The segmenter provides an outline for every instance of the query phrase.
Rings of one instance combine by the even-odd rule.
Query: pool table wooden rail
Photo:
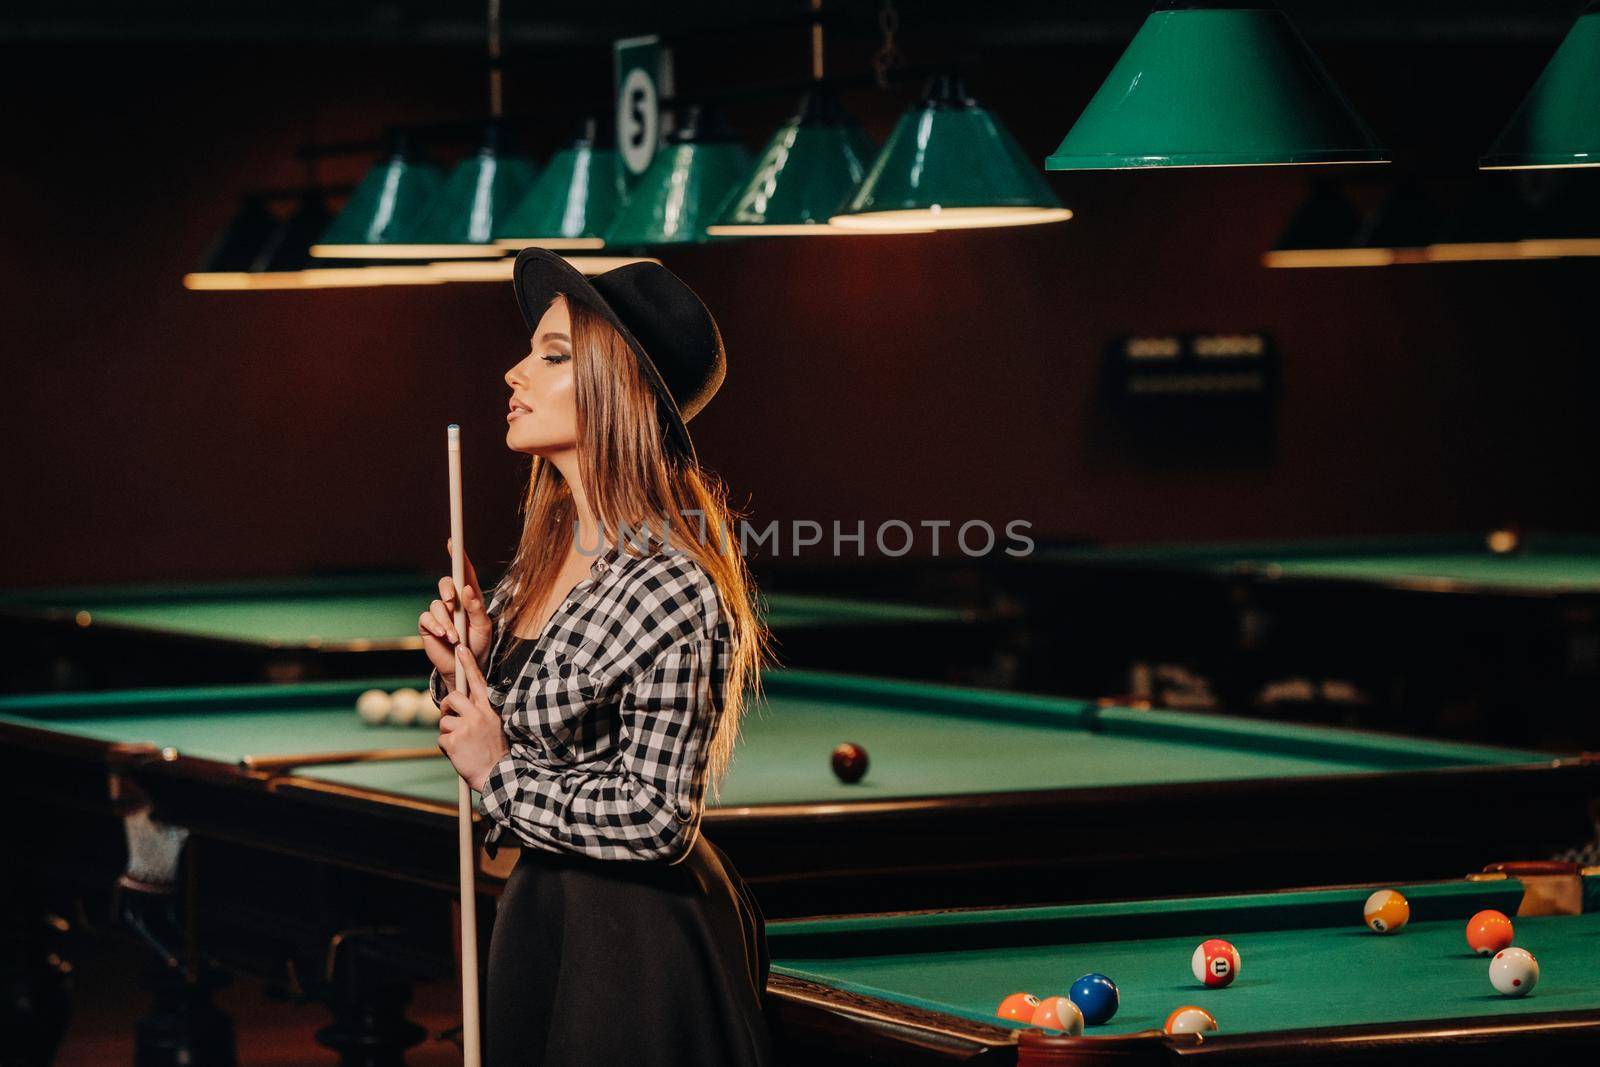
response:
[[[1125,1035],[1070,1037],[984,1024],[776,973],[767,982],[769,1013],[778,1041],[791,1049],[849,1049],[855,1061],[917,1065],[972,1064],[1016,1064],[1020,1067],[1159,1064],[1181,1062],[1241,1064],[1302,1063],[1380,1064],[1510,1062],[1538,1063],[1591,1062],[1600,1054],[1600,1011],[1554,1012],[1471,1020],[1413,1021],[1239,1034],[1168,1036],[1154,1029]]]
[[[839,1062],[901,1063],[910,1065],[1015,1064],[1019,1067],[1087,1067],[1188,1062],[1251,1065],[1274,1063],[1378,1064],[1547,1063],[1594,1062],[1600,1055],[1600,1009],[1446,1019],[1408,1020],[1256,1032],[1169,1036],[1152,1029],[1127,1034],[1068,1036],[983,1022],[783,973],[774,973],[768,982],[769,1016],[781,1043],[802,1063],[809,1052],[845,1055]],[[1516,915],[1581,914],[1585,890],[1599,871],[1567,863],[1535,861],[1493,864],[1464,881],[1489,885],[1521,879],[1523,895]],[[829,956],[853,944],[848,917],[796,938],[789,922],[776,926],[778,941],[793,940],[797,954]],[[912,952],[917,938],[930,936],[917,915],[906,915],[914,927],[884,940],[884,930],[873,933],[872,952]],[[978,938],[971,948],[1011,944],[1003,924],[963,936],[943,927],[944,949]],[[1195,912],[1179,911],[1163,918],[1182,924],[1204,923]],[[1102,920],[1083,919],[1084,933],[1100,929],[1103,922],[1129,923],[1137,918]],[[933,912],[925,916],[932,924],[962,914]],[[1308,916],[1329,905],[1314,904],[1303,909]],[[1371,886],[1333,886],[1334,891]],[[1438,882],[1452,888],[1461,882]]]
[[[1364,1065],[1437,1063],[1450,1065],[1519,1062],[1534,1064],[1592,1062],[1600,1052],[1600,1011],[1546,1013],[1500,1018],[1406,1022],[1277,1031],[1265,1033],[1167,1036],[1157,1031],[1114,1038],[1069,1038],[1027,1031],[1018,1039],[1015,1063],[1020,1067],[1075,1067],[1104,1064],[1144,1064],[1185,1062],[1247,1065],[1296,1063]],[[1086,1042],[1114,1042],[1116,1047],[1086,1048]]]
[[[1022,792],[999,792],[843,802],[709,808],[702,830],[732,858],[773,917],[982,903],[1023,903],[1135,894],[1156,877],[1192,892],[1368,878],[1386,870],[1412,879],[1480,863],[1497,855],[1549,852],[1574,842],[1588,827],[1581,798],[1600,794],[1600,761],[1588,757],[1542,764]],[[455,809],[445,802],[298,776],[247,771],[230,764],[177,756],[131,768],[161,816],[207,836],[415,881],[449,893],[455,886]],[[1375,840],[1355,811],[1398,810],[1418,829]],[[513,849],[481,864],[483,891],[497,894]],[[1042,849],[1036,827],[1063,825],[1074,828]],[[1462,808],[1473,796],[1489,802],[1467,816]],[[1227,851],[1228,863],[1215,864],[1218,847]]]
[[[703,829],[734,861],[773,917],[987,903],[1027,903],[1136,895],[1156,877],[1190,893],[1384,877],[1425,878],[1511,854],[1547,854],[1579,842],[1591,831],[1586,802],[1600,793],[1600,758],[1582,756],[1538,762],[1279,777],[710,807]],[[442,800],[322,780],[294,772],[137,745],[93,741],[14,722],[0,722],[0,790],[70,800],[79,811],[111,813],[108,780],[149,798],[157,817],[205,837],[454,891],[455,879],[455,805]],[[1385,834],[1372,835],[1363,810],[1403,813]],[[483,890],[496,893],[507,861],[485,865]],[[1071,826],[1041,848],[1037,826]]]

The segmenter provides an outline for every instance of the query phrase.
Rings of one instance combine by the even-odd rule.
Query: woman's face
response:
[[[511,450],[550,457],[576,447],[576,411],[570,315],[566,297],[558,296],[544,313],[532,335],[530,353],[507,372],[505,378],[510,390],[506,444]]]

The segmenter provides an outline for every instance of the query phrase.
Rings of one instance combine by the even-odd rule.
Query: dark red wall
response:
[[[702,454],[761,520],[1031,519],[1037,533],[1125,541],[1477,529],[1507,519],[1555,529],[1600,529],[1593,490],[1594,266],[1583,261],[1330,271],[1267,271],[1257,262],[1305,191],[1303,171],[1272,168],[1052,176],[1077,218],[1066,225],[933,236],[747,242],[664,254],[718,313],[731,357],[727,386],[694,427]],[[29,101],[8,119],[12,162],[0,171],[0,289],[5,295],[7,517],[0,584],[54,583],[442,565],[446,520],[442,429],[452,419],[466,427],[469,540],[482,561],[503,559],[512,541],[522,466],[502,448],[502,374],[525,344],[509,288],[485,285],[282,293],[188,293],[179,284],[227,220],[241,189],[301,182],[293,154],[311,123],[322,140],[372,137],[386,122],[467,116],[480,104],[479,63],[469,53],[131,47],[7,53],[6,99]],[[1097,363],[1106,339],[1129,331],[1265,330],[1275,337],[1284,365],[1276,444],[1270,456],[1243,462],[1150,460],[1123,449],[1101,415]],[[1397,157],[1433,173],[1463,176],[1541,67],[1549,49],[1357,47],[1318,50]],[[1048,154],[1115,58],[1115,49],[992,53],[971,87],[1009,123],[1031,156]],[[511,112],[547,116],[538,153],[547,154],[580,101],[607,91],[606,54],[514,56],[509,76]],[[679,56],[684,84],[776,75],[791,58],[749,49],[730,57]],[[859,91],[848,100],[880,139],[908,97]],[[734,110],[754,150],[789,105],[776,98]],[[353,181],[367,161],[353,158],[326,167],[328,180]]]

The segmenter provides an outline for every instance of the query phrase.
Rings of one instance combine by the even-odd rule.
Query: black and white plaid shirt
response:
[[[617,545],[602,554],[549,620],[518,675],[502,686],[493,674],[487,678],[490,702],[500,710],[510,750],[487,778],[482,800],[493,824],[485,840],[491,851],[507,829],[529,847],[606,859],[677,860],[688,852],[698,831],[706,782],[708,745],[723,708],[731,638],[713,582],[691,555],[654,546],[642,556]],[[506,628],[501,612],[511,597],[504,581],[490,595],[487,610],[495,624],[490,664],[497,663]],[[429,683],[436,703],[450,690],[436,669]]]

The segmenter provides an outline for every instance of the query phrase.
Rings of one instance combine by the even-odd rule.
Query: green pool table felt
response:
[[[1499,557],[1490,555],[1444,554],[1428,557],[1332,557],[1325,559],[1292,559],[1267,563],[1284,576],[1328,579],[1423,583],[1432,581],[1528,589],[1583,590],[1600,589],[1600,554],[1588,556],[1572,555],[1540,555]]]
[[[365,641],[387,643],[417,641],[417,618],[435,595],[433,583],[421,576],[391,576],[366,579],[301,579],[231,583],[178,583],[106,588],[13,590],[0,597],[0,609],[47,611],[61,616],[87,612],[93,624],[146,630],[277,647],[337,644]],[[828,625],[900,624],[962,621],[967,614],[956,608],[791,594],[769,596],[765,621],[774,629]]]
[[[1503,555],[1490,552],[1479,538],[1356,539],[1294,543],[1256,543],[1248,542],[1053,549],[1039,554],[1042,560],[1069,564],[1152,565],[1176,569],[1267,572],[1275,577],[1337,580],[1418,586],[1463,586],[1530,591],[1600,591],[1600,540],[1571,537],[1546,537],[1529,540],[1527,550]]]
[[[1215,908],[1216,901],[1117,904],[952,914],[947,922],[961,927],[990,922],[998,932],[1019,924],[1084,920],[1115,939],[1037,938],[1038,943],[938,951],[905,951],[873,955],[874,942],[897,923],[916,922],[892,917],[774,925],[771,934],[775,972],[998,1025],[995,1008],[1007,994],[1065,995],[1075,979],[1094,970],[1109,975],[1120,987],[1120,1009],[1109,1023],[1086,1030],[1090,1034],[1117,1034],[1160,1028],[1170,1010],[1191,1003],[1212,1012],[1224,1033],[1600,1008],[1600,915],[1515,918],[1516,944],[1534,953],[1542,972],[1534,993],[1522,998],[1503,997],[1488,982],[1488,960],[1470,953],[1464,942],[1465,919],[1481,907],[1496,907],[1514,916],[1521,889],[1486,890],[1481,883],[1442,887],[1401,887],[1413,904],[1413,921],[1397,935],[1376,935],[1362,925],[1361,906],[1369,889],[1312,891],[1233,898],[1240,912],[1208,912],[1212,922],[1179,936],[1129,937],[1151,921],[1144,912],[1193,905]],[[1192,977],[1190,955],[1206,937],[1225,937],[1241,951],[1240,977],[1227,989],[1207,989]],[[791,954],[788,943],[821,926],[862,951],[812,957]],[[1303,901],[1318,908],[1320,921],[1297,925],[1294,904]],[[1327,905],[1337,906],[1348,919],[1327,924]],[[932,944],[949,935],[934,923],[926,933]],[[1445,918],[1421,918],[1434,892],[1433,911]]]
[[[790,670],[769,673],[765,701],[748,716],[718,805],[728,807],[1196,781],[1306,776],[1548,761],[1551,754],[1169,711],[1102,708],[1083,701]],[[252,757],[433,745],[435,733],[426,727],[365,726],[353,710],[354,697],[369,683],[321,682],[290,686],[244,686],[0,698],[0,720],[39,725],[89,738],[176,748],[182,755],[233,763]],[[447,802],[456,795],[453,771],[441,757],[305,768],[305,777]],[[865,745],[872,765],[862,783],[843,784],[829,770],[832,747],[847,739]],[[382,689],[424,685],[419,678],[373,680]]]

